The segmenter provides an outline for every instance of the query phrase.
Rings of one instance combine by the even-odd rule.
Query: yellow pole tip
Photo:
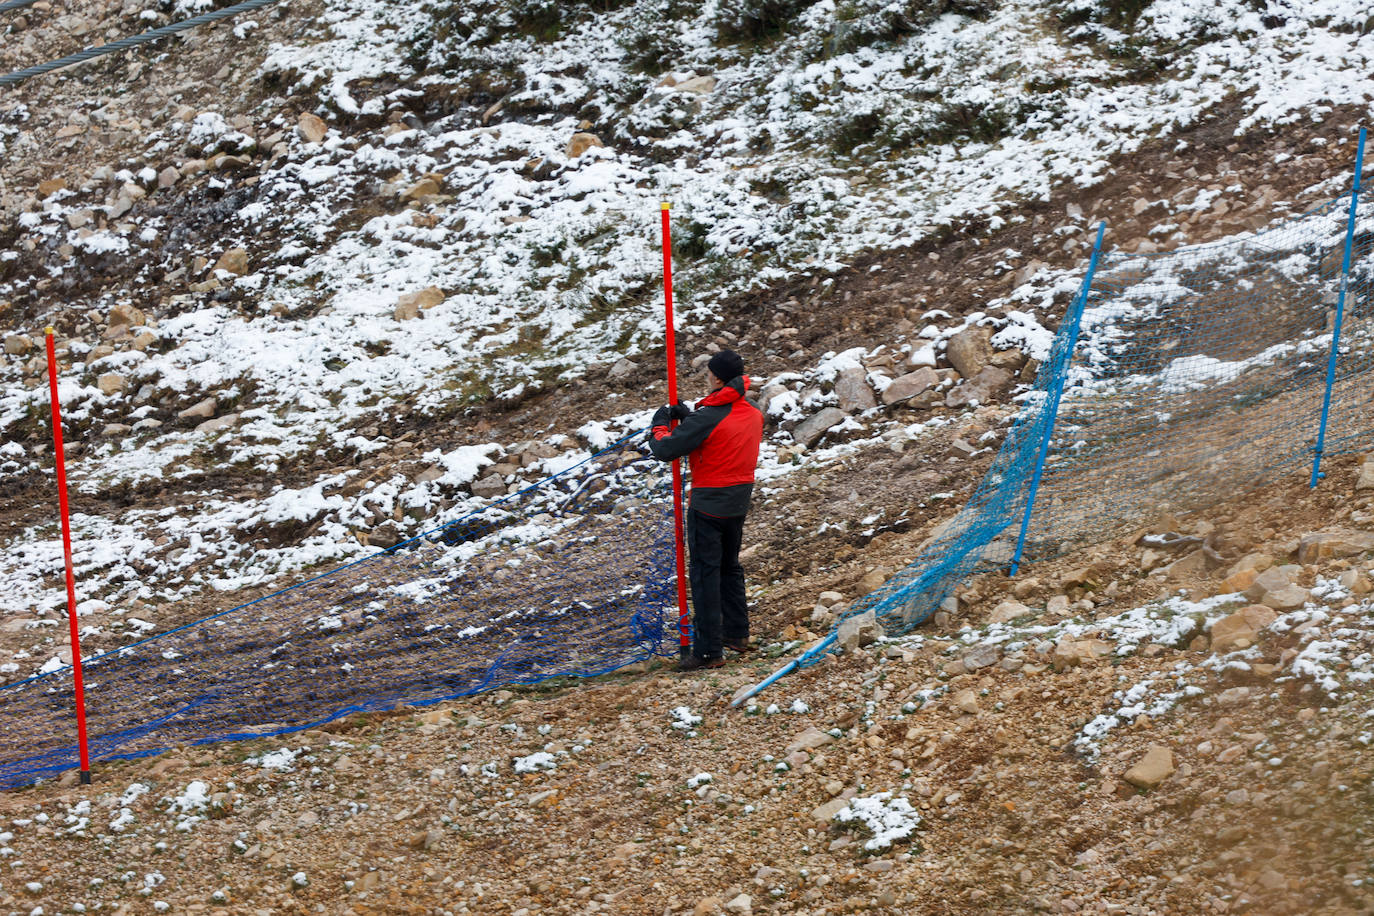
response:
[[[671,209],[671,204],[668,202],[661,202],[661,209],[665,211]]]
[[[53,326],[48,326],[45,330],[45,335],[50,336],[54,334],[55,330]]]

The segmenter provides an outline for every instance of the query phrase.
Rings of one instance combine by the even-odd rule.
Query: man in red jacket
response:
[[[681,662],[679,670],[688,671],[724,665],[723,648],[743,653],[749,651],[749,625],[744,576],[739,560],[744,522],[750,503],[763,430],[763,415],[744,399],[750,383],[739,354],[726,349],[713,355],[707,365],[712,392],[692,410],[682,404],[662,407],[654,414],[650,448],[655,457],[666,462],[689,456],[691,487],[687,523],[690,562],[689,575],[695,616],[693,653]],[[682,421],[674,430],[668,427],[673,418]]]

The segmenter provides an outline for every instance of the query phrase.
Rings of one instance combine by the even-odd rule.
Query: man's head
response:
[[[707,366],[713,387],[719,387],[743,375],[744,371],[743,359],[736,352],[726,349],[715,353],[708,362]]]

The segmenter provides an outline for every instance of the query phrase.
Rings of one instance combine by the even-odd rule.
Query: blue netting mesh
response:
[[[851,615],[874,610],[889,634],[904,632],[928,618],[959,582],[972,574],[1011,567],[1048,425],[1054,424],[1024,543],[1024,558],[1045,558],[1112,535],[1159,513],[1196,510],[1289,472],[1310,470],[1318,437],[1352,198],[1348,195],[1265,232],[1240,240],[1152,255],[1105,254],[1063,321],[1035,383],[987,476],[963,509],[940,529],[914,562],[852,608]],[[1374,445],[1374,204],[1362,199],[1358,206],[1324,454],[1328,456]],[[833,636],[799,661],[812,664],[833,644]]]
[[[505,685],[533,683],[557,676],[591,676],[660,654],[676,655],[676,581],[671,486],[666,466],[647,456],[643,435],[638,435],[487,508],[366,559],[243,606],[84,661],[91,760],[139,757],[175,746],[281,734],[311,727],[354,712],[432,703]],[[0,689],[0,789],[78,765],[71,668]]]

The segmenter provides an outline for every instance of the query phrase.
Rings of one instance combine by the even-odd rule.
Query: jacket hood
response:
[[[731,403],[744,397],[750,386],[750,378],[746,375],[741,375],[731,380],[699,402],[698,406],[711,406]]]

